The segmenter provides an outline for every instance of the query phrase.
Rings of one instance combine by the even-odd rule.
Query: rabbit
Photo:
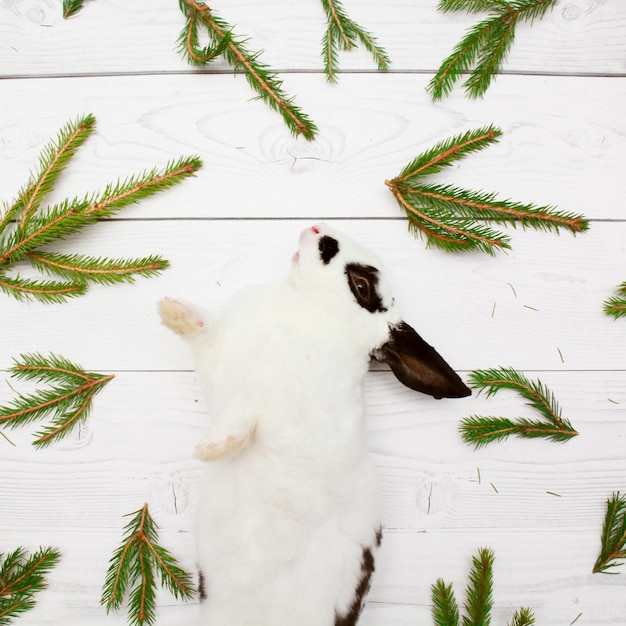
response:
[[[375,466],[369,454],[366,430],[363,383],[371,359],[387,362],[404,386],[438,397],[464,397],[471,393],[451,367],[401,318],[392,295],[388,275],[376,256],[327,224],[319,223],[303,231],[286,280],[279,285],[246,287],[228,300],[218,315],[210,315],[183,301],[166,298],[158,302],[162,323],[189,341],[193,349],[198,376],[205,387],[212,420],[207,434],[199,443],[194,454],[203,461],[196,531],[200,574],[202,626],[354,626],[358,621],[375,563],[375,553],[381,541],[382,517]]]

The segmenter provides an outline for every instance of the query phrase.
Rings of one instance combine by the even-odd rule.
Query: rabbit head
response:
[[[378,256],[363,248],[344,234],[322,222],[302,231],[300,245],[293,259],[290,282],[308,301],[316,313],[334,316],[355,339],[361,348],[374,359],[388,363],[398,380],[410,388],[437,397],[464,397],[471,393],[458,376],[444,360],[410,325],[403,321],[392,294],[388,276]]]

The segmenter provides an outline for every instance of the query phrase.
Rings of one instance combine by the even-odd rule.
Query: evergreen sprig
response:
[[[512,46],[515,34],[515,29],[519,22],[540,19],[555,5],[557,0],[440,0],[438,9],[445,12],[454,11],[465,11],[469,13],[490,12],[489,17],[475,24],[457,45],[449,57],[445,59],[429,84],[428,90],[435,101],[449,94],[460,77],[469,72],[469,76],[464,84],[466,93],[471,98],[481,97],[485,94],[495,75],[501,68]]]
[[[613,296],[604,302],[604,312],[608,315],[616,318],[626,317],[626,282],[623,282],[618,288]]]
[[[493,255],[496,250],[510,248],[510,237],[486,226],[485,222],[505,223],[542,230],[558,232],[562,229],[567,229],[575,233],[588,230],[588,223],[582,216],[559,211],[553,207],[519,203],[508,200],[498,200],[494,193],[468,191],[449,185],[427,184],[423,182],[424,177],[437,173],[459,160],[496,142],[502,133],[498,128],[488,126],[458,135],[440,142],[417,157],[405,166],[399,175],[386,183],[401,207],[407,214],[410,230],[415,234],[425,237],[428,245],[433,245],[447,251],[481,250]]]
[[[453,589],[452,584],[446,585],[442,579],[438,579],[431,587],[431,595],[433,606],[432,611],[433,619],[435,626],[459,626],[460,615],[458,606]]]
[[[520,418],[513,420],[501,417],[470,416],[461,421],[460,430],[463,440],[479,448],[514,435],[526,438],[536,438],[541,437],[558,442],[565,442],[578,434],[569,421],[562,417],[560,408],[553,393],[540,381],[531,381],[521,373],[511,368],[497,368],[485,370],[477,370],[470,373],[469,378],[470,384],[474,389],[485,390],[488,398],[504,388],[516,391],[526,400],[526,404],[540,413],[543,419],[539,420]]]
[[[616,573],[611,570],[623,564],[619,561],[626,559],[626,495],[616,491],[607,501],[607,509],[601,537],[602,548],[593,569],[593,573]]]
[[[466,590],[466,600],[464,606],[466,615],[463,619],[463,626],[486,626],[490,621],[490,617],[493,604],[493,565],[495,557],[492,551],[487,548],[482,548],[472,559],[472,567],[470,571],[468,584]]]
[[[155,624],[157,574],[162,584],[177,600],[188,600],[193,598],[196,592],[191,581],[191,575],[179,567],[175,558],[166,550],[157,544],[158,538],[158,528],[149,513],[147,502],[140,511],[127,515],[133,517],[126,526],[122,545],[114,552],[106,575],[101,602],[106,608],[107,612],[120,610],[129,587],[132,587],[128,601],[129,624],[139,626]]]
[[[0,553],[0,626],[5,626],[11,623],[13,619],[34,607],[35,603],[34,596],[40,591],[46,588],[46,574],[56,566],[61,556],[58,550],[51,548],[41,548],[29,557],[24,547],[19,547],[6,555]]]
[[[25,354],[14,360],[14,364],[8,371],[17,379],[35,380],[50,384],[50,388],[38,390],[31,394],[19,396],[8,405],[0,408],[0,425],[14,429],[39,420],[45,419],[51,414],[55,415],[48,425],[35,434],[33,444],[37,447],[44,447],[62,438],[85,421],[90,413],[93,397],[115,376],[84,372],[79,366],[58,355]]]
[[[489,626],[491,622],[491,611],[493,607],[493,566],[495,559],[493,551],[487,548],[480,548],[476,557],[472,557],[472,567],[470,571],[468,584],[466,588],[465,615],[461,616],[452,585],[447,585],[442,579],[438,579],[431,587],[432,615],[435,626]],[[509,626],[532,626],[534,622],[534,615],[528,608],[522,608],[515,612],[513,619]]]
[[[0,219],[0,290],[20,300],[35,299],[45,303],[57,303],[86,292],[89,282],[108,284],[119,282],[132,282],[136,276],[151,277],[169,266],[168,261],[157,256],[134,259],[103,259],[74,254],[61,254],[42,251],[41,248],[80,230],[88,225],[111,217],[119,210],[142,199],[178,184],[196,172],[202,164],[198,157],[185,157],[169,163],[162,169],[153,169],[110,184],[100,194],[91,194],[83,198],[66,199],[55,205],[42,208],[43,200],[78,149],[95,128],[95,118],[90,114],[71,122],[62,128],[56,139],[44,147],[39,159],[39,170],[19,192],[16,200],[6,208]],[[13,266],[26,260],[35,268],[61,280],[47,280],[27,278],[19,274],[8,275]]]
[[[324,63],[324,69],[328,82],[333,83],[337,82],[338,53],[342,50],[347,51],[358,46],[359,40],[367,51],[371,53],[380,71],[388,71],[391,61],[386,52],[377,42],[375,37],[347,16],[340,0],[322,0],[322,4],[327,20],[327,29],[322,42],[322,56]]]
[[[63,18],[67,19],[75,14],[82,9],[84,4],[84,0],[63,0]]]
[[[232,26],[212,11],[206,4],[197,0],[179,0],[180,8],[186,18],[186,23],[179,37],[179,49],[191,65],[206,65],[222,54],[236,72],[243,72],[250,86],[258,93],[260,98],[274,110],[280,113],[288,127],[295,136],[301,135],[309,140],[313,139],[317,131],[316,126],[302,110],[293,103],[293,99],[284,92],[281,81],[276,74],[268,71],[268,66],[259,61],[261,52],[251,52],[246,49],[245,44],[247,40],[234,34]],[[198,30],[202,25],[207,31],[211,43],[205,48],[200,48]]]
[[[535,620],[534,615],[531,610],[525,607],[522,607],[516,611],[511,621],[508,626],[532,626],[535,624]]]

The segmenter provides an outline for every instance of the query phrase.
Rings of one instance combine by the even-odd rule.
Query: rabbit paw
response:
[[[204,323],[196,311],[190,307],[178,301],[171,298],[165,298],[158,302],[159,311],[163,324],[178,334],[184,336],[191,335],[198,332],[204,327]]]
[[[251,436],[249,430],[243,430],[220,438],[215,438],[210,435],[206,437],[196,446],[195,453],[195,457],[203,461],[213,461],[222,459],[233,455],[239,452],[246,444]]]

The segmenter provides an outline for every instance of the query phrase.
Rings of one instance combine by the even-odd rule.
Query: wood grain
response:
[[[626,619],[626,570],[614,577],[590,573],[598,553],[606,498],[626,486],[626,323],[605,317],[601,304],[626,277],[626,215],[623,202],[626,161],[626,3],[619,0],[561,0],[541,22],[520,25],[504,70],[481,101],[466,100],[460,87],[440,103],[432,103],[425,89],[435,70],[478,16],[437,12],[438,0],[345,0],[348,15],[376,34],[393,59],[392,71],[382,75],[362,49],[340,54],[340,83],[329,87],[321,73],[320,42],[325,26],[320,2],[217,0],[209,4],[246,36],[321,130],[314,143],[292,138],[282,122],[221,59],[207,71],[193,71],[174,49],[184,20],[175,0],[132,3],[116,0],[88,2],[75,19],[61,19],[61,0],[0,0],[0,198],[7,204],[27,181],[43,146],[70,118],[93,112],[98,125],[47,199],[52,203],[91,192],[110,182],[190,153],[205,161],[197,177],[77,234],[54,248],[107,256],[164,255],[172,266],[157,278],[115,287],[93,287],[87,295],[63,305],[24,304],[0,293],[0,406],[34,387],[7,374],[13,358],[24,352],[56,352],[92,371],[116,374],[97,397],[87,424],[63,440],[39,452],[30,444],[35,426],[5,432],[15,446],[0,436],[0,554],[18,546],[57,545],[64,557],[34,609],[18,619],[21,626],[98,626],[127,624],[125,611],[107,616],[99,601],[109,558],[121,540],[125,516],[148,502],[164,544],[188,570],[194,571],[194,522],[201,465],[190,456],[210,417],[185,344],[160,325],[154,305],[164,295],[182,296],[212,308],[245,284],[280,280],[286,273],[301,229],[325,219],[378,252],[390,270],[404,317],[466,378],[472,369],[510,365],[548,385],[580,435],[566,444],[510,439],[477,451],[460,440],[459,421],[469,415],[532,416],[515,392],[438,401],[405,389],[386,368],[374,363],[365,380],[369,442],[378,470],[385,511],[385,536],[361,626],[431,625],[430,586],[439,576],[452,583],[461,604],[472,556],[484,545],[496,552],[493,626],[507,625],[518,606],[532,607],[539,626],[624,626]],[[503,128],[501,141],[437,176],[437,181],[496,192],[505,199],[554,205],[590,218],[590,232],[576,236],[510,229],[513,251],[491,258],[481,254],[453,255],[427,248],[407,232],[406,221],[384,183],[420,152],[449,136],[490,123]],[[197,623],[197,604],[179,604],[164,592],[158,595],[158,626]]]
[[[397,175],[408,162],[443,139],[492,123],[504,131],[498,144],[466,158],[459,165],[431,178],[435,181],[494,192],[520,202],[550,205],[594,219],[623,219],[622,164],[626,158],[626,141],[621,103],[626,101],[625,81],[617,78],[581,77],[505,76],[496,83],[484,101],[468,101],[459,94],[434,105],[425,90],[429,75],[345,75],[338,87],[327,86],[320,75],[290,75],[285,82],[321,129],[315,142],[292,138],[279,117],[260,101],[250,102],[251,93],[243,77],[204,75],[94,77],[2,81],[4,97],[0,102],[0,169],[0,197],[8,202],[26,182],[43,146],[72,118],[91,111],[97,118],[97,129],[72,162],[50,196],[50,203],[90,193],[111,182],[160,165],[183,155],[198,154],[205,164],[198,177],[121,212],[119,217],[187,217],[392,217],[401,214],[384,181]],[[37,115],[45,100],[46,116]]]
[[[89,3],[76,18],[62,20],[60,3],[53,0],[4,0],[0,6],[0,37],[3,53],[0,59],[0,76],[21,76],[187,72],[191,69],[176,51],[178,36],[185,23],[177,3],[170,0],[155,0],[147,7],[138,4],[130,6],[123,0]],[[560,2],[554,10],[531,28],[529,24],[518,25],[515,44],[505,71],[568,74],[584,73],[625,75],[626,43],[620,35],[626,27],[626,8],[621,0],[568,0]],[[399,0],[391,5],[370,0],[360,0],[345,5],[349,16],[376,35],[391,57],[393,71],[435,71],[463,35],[481,16],[462,14],[444,14],[436,10],[438,0]],[[321,4],[315,1],[292,3],[276,0],[260,3],[250,0],[235,3],[219,0],[209,4],[218,14],[236,27],[236,33],[250,37],[248,46],[253,50],[263,50],[262,61],[279,70],[321,71],[321,42],[326,26]],[[339,56],[340,69],[374,71],[375,64],[366,52],[358,49]],[[219,60],[211,67],[216,71],[228,71],[228,66]]]
[[[596,222],[588,233],[576,237],[513,229],[513,252],[494,258],[483,254],[453,255],[430,249],[408,233],[404,219],[390,220],[338,220],[331,222],[379,253],[392,272],[396,296],[406,319],[459,369],[468,370],[510,363],[522,369],[623,369],[626,338],[619,325],[602,313],[602,303],[622,278],[626,261],[623,243],[626,236],[625,222]],[[157,279],[139,279],[136,284],[110,287],[93,286],[88,296],[60,306],[20,303],[2,294],[3,317],[12,330],[3,341],[0,354],[5,360],[22,352],[49,351],[60,353],[96,371],[122,369],[188,369],[192,366],[189,353],[177,338],[162,327],[156,315],[156,302],[166,295],[184,297],[210,309],[245,284],[275,282],[286,276],[299,233],[310,221],[171,220],[165,221],[119,221],[99,224],[61,246],[92,255],[133,256],[158,253],[170,260],[172,266]]]

